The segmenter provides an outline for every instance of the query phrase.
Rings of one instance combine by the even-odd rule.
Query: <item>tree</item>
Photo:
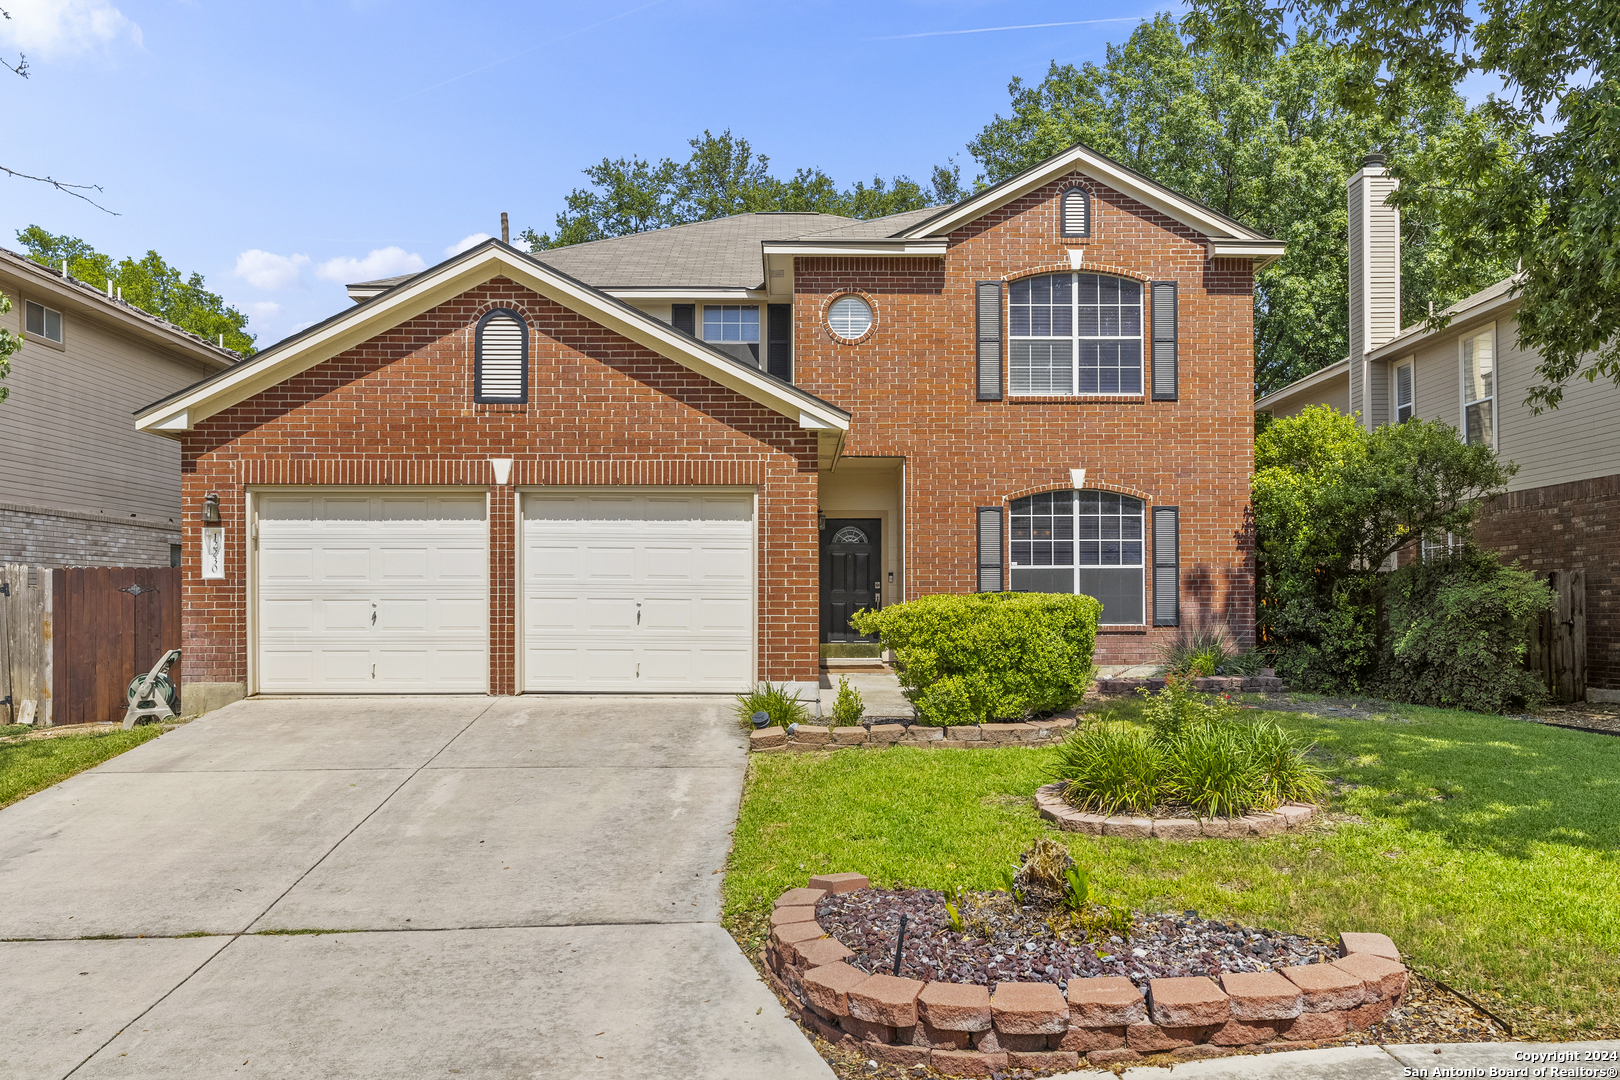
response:
[[[1193,0],[1186,26],[1202,44],[1238,61],[1272,52],[1289,39],[1289,29],[1328,43],[1353,63],[1356,75],[1341,88],[1340,100],[1360,117],[1399,116],[1414,99],[1451,89],[1475,71],[1497,76],[1503,86],[1479,107],[1485,122],[1471,129],[1436,174],[1454,194],[1437,220],[1442,228],[1496,259],[1521,264],[1518,344],[1540,352],[1539,383],[1526,397],[1534,408],[1556,407],[1571,377],[1606,377],[1620,384],[1620,169],[1620,24],[1614,3],[1581,4],[1568,0],[1492,0],[1482,5],[1453,0]]]
[[[116,261],[77,237],[52,234],[35,224],[17,232],[17,238],[36,262],[58,269],[66,262],[70,276],[99,286],[108,281],[126,301],[204,339],[217,343],[223,333],[224,346],[246,356],[255,352],[255,337],[245,331],[248,317],[205,288],[205,278],[198,272],[187,277],[150,249],[139,261],[129,257]]]
[[[21,347],[22,337],[4,328],[0,328],[0,381],[9,376],[11,369],[10,357]],[[0,315],[9,313],[12,308],[11,298],[0,292]],[[0,384],[0,404],[9,398],[9,388]]]
[[[1123,46],[1110,46],[1103,66],[1054,64],[1038,86],[1011,81],[1011,115],[994,118],[968,146],[991,180],[997,182],[1080,141],[1231,217],[1287,242],[1286,256],[1257,275],[1255,302],[1256,387],[1262,395],[1347,356],[1348,258],[1345,183],[1369,150],[1384,149],[1421,190],[1403,219],[1403,326],[1421,318],[1432,299],[1440,308],[1505,276],[1512,266],[1461,242],[1448,230],[1450,189],[1425,183],[1471,130],[1491,125],[1448,87],[1414,97],[1399,115],[1389,118],[1363,116],[1339,104],[1340,88],[1362,76],[1353,59],[1308,35],[1269,53],[1255,52],[1236,65],[1215,49],[1193,45],[1167,14],[1139,26]]]
[[[1501,462],[1487,445],[1462,443],[1455,429],[1443,423],[1415,420],[1368,431],[1354,419],[1325,406],[1314,406],[1295,416],[1272,422],[1257,439],[1252,489],[1258,566],[1262,582],[1258,626],[1284,677],[1325,689],[1362,689],[1376,670],[1381,644],[1377,611],[1385,562],[1425,540],[1469,540],[1480,503],[1502,490],[1517,468]]]
[[[963,196],[958,169],[954,165],[934,167],[929,189],[902,175],[886,183],[880,176],[842,191],[821,169],[802,168],[786,181],[771,176],[768,156],[755,152],[746,138],[734,136],[729,129],[717,137],[707,130],[689,142],[693,152],[684,163],[665,158],[655,163],[637,157],[608,159],[583,170],[591,187],[572,190],[551,234],[526,228],[521,236],[532,252],[737,214],[762,211],[814,211],[867,219],[958,200]]]

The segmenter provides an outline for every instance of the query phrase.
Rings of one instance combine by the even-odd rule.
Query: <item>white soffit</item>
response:
[[[203,384],[142,410],[136,417],[136,429],[176,434],[445,302],[497,276],[506,276],[567,308],[808,427],[848,431],[850,415],[825,402],[724,356],[659,320],[490,240],[377,298],[350,309],[281,346],[274,346]]]

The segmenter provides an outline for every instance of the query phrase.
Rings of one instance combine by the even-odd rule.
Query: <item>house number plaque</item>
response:
[[[219,580],[225,578],[225,544],[224,529],[220,527],[206,527],[201,530],[201,580]]]

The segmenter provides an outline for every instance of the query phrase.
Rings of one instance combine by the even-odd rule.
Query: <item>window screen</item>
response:
[[[1063,490],[1037,494],[1013,501],[1010,508],[1011,584],[1016,591],[1090,594],[1103,602],[1103,623],[1137,625],[1143,621],[1143,574],[1144,566],[1143,501],[1113,492],[1089,490]]]
[[[1012,281],[1009,296],[1010,378],[1012,393],[1025,395],[1140,394],[1142,390],[1142,286],[1138,282],[1105,274],[1054,274]]]

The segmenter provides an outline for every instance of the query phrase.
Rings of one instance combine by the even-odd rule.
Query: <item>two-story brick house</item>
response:
[[[1156,643],[1188,621],[1223,621],[1241,641],[1252,635],[1253,587],[1246,512],[1252,449],[1252,276],[1283,246],[1079,145],[957,205],[865,222],[820,215],[758,213],[530,255],[493,240],[412,277],[352,286],[358,305],[140,413],[138,426],[181,440],[185,470],[188,693],[218,700],[253,692],[735,692],[759,678],[799,685],[815,697],[820,643],[848,638],[851,611],[937,592],[1012,589],[1089,592],[1105,602],[1099,662],[1147,661]],[[196,510],[217,494],[226,555],[202,578]]]

